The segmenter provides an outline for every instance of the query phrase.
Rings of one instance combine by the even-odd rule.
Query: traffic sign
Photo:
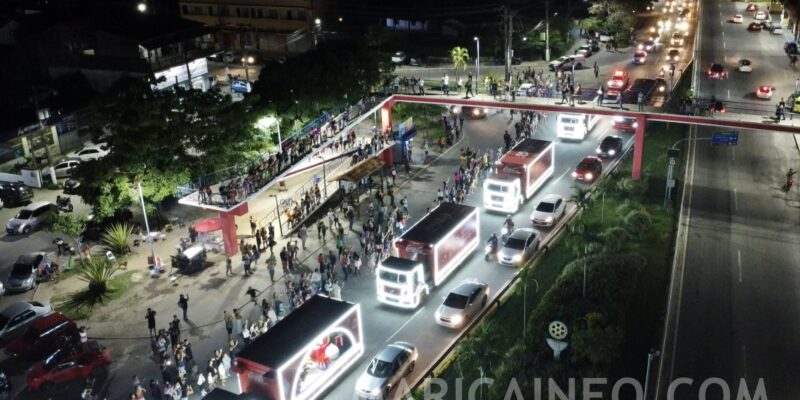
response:
[[[722,145],[720,144],[729,145],[737,145],[738,141],[739,131],[725,131],[723,132],[718,132],[713,134],[711,139],[712,145]]]

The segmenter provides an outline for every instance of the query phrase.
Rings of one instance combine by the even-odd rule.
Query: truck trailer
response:
[[[378,264],[376,276],[377,299],[382,303],[404,308],[416,308],[429,293],[431,288],[439,285],[479,246],[479,216],[477,208],[460,204],[442,203],[421,219],[402,235],[393,242],[393,255]]]
[[[500,158],[495,167],[495,171],[484,183],[484,208],[502,212],[515,213],[523,202],[532,196],[535,192],[552,174],[554,170],[554,142],[536,139],[524,139]]]

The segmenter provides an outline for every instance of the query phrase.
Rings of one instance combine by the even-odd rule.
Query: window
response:
[[[182,13],[183,15],[187,15],[188,13],[188,6],[186,5],[182,5],[181,7]]]
[[[264,10],[262,8],[258,8],[256,11],[257,18],[264,18]]]
[[[308,16],[307,12],[303,10],[299,10],[297,13],[297,19],[300,20],[308,20]]]
[[[293,12],[292,10],[288,10],[286,13],[286,19],[292,20],[293,18]]]
[[[215,15],[214,8],[213,6],[208,6],[208,15],[212,16]]]
[[[278,11],[275,9],[267,9],[267,18],[272,19],[278,19]]]

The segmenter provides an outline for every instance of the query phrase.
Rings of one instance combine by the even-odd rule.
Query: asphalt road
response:
[[[693,384],[679,387],[674,398],[697,398],[703,381],[712,377],[723,378],[735,399],[743,378],[752,395],[761,378],[769,399],[800,399],[800,383],[794,375],[800,350],[795,344],[800,331],[800,274],[796,266],[800,251],[795,245],[800,238],[798,231],[800,196],[796,187],[788,194],[781,189],[789,166],[797,167],[799,153],[796,139],[790,135],[742,130],[736,147],[714,147],[707,141],[697,141],[693,173],[687,179],[688,230],[684,256],[682,279],[676,280],[677,330],[667,336],[667,348],[674,346],[674,351],[665,353],[663,382],[658,398],[665,398],[667,383],[683,376],[694,380]],[[747,32],[745,26],[726,22],[735,13],[743,13],[744,3],[713,1],[703,4],[702,40],[698,51],[701,67],[713,61],[724,62],[730,72],[730,78],[722,81],[707,81],[703,67],[698,69],[697,85],[702,96],[751,100],[753,89],[762,83],[775,84],[778,98],[789,94],[794,80],[781,47],[783,40],[766,32]],[[753,74],[743,74],[732,70],[740,57],[750,58],[755,64]],[[726,398],[715,385],[708,393],[708,399]],[[697,137],[711,137],[714,128],[697,128]]]
[[[351,294],[347,300],[361,303],[366,341],[365,357],[337,382],[336,386],[327,394],[326,399],[353,399],[356,379],[364,371],[372,356],[389,343],[400,340],[410,342],[418,346],[420,354],[416,369],[409,378],[409,385],[429,367],[456,337],[457,331],[448,329],[435,324],[433,314],[449,290],[464,280],[473,278],[489,284],[492,299],[501,287],[515,273],[515,269],[501,266],[495,262],[485,262],[481,246],[453,275],[439,287],[433,288],[425,303],[416,310],[406,311],[379,304],[375,296],[375,282],[371,279],[352,280],[346,284]],[[485,120],[466,121],[465,125],[466,137],[437,162],[414,179],[410,187],[402,188],[403,193],[409,190],[418,195],[410,197],[412,220],[418,218],[421,210],[429,206],[436,195],[436,190],[447,177],[451,177],[457,166],[458,152],[460,148],[484,149],[500,145],[510,115],[506,112],[492,115]],[[546,193],[557,193],[569,199],[574,183],[569,173],[585,155],[592,154],[599,141],[610,130],[610,121],[606,119],[598,124],[587,139],[578,143],[557,143],[555,170],[550,180],[513,216],[518,227],[530,226],[529,217],[535,205]],[[497,232],[505,218],[504,214],[480,212],[480,238],[485,241],[492,232]],[[555,141],[555,116],[550,116],[546,124],[535,137]],[[482,190],[469,197],[467,204],[482,207]],[[631,134],[618,134],[625,138],[626,147],[631,145]]]

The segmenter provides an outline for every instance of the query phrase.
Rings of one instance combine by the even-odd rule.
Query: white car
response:
[[[746,73],[752,72],[752,64],[750,60],[746,59],[740,59],[738,65],[738,71],[741,72],[748,72]]]
[[[743,23],[743,17],[741,14],[737,14],[733,17],[732,22],[735,23],[739,23],[739,24]]]
[[[84,162],[87,161],[96,160],[106,156],[110,152],[106,149],[104,149],[99,145],[94,145],[92,146],[85,147],[77,151],[69,153],[65,156],[69,160],[79,160]]]
[[[453,289],[446,297],[435,313],[435,319],[437,324],[451,328],[460,328],[467,322],[473,318],[485,307],[488,301],[489,289],[488,284],[482,283],[475,280],[463,282]]]
[[[760,85],[756,90],[756,94],[757,98],[764,99],[771,99],[771,98],[774,93],[776,89],[775,87],[764,85]]]
[[[398,51],[391,56],[391,62],[395,64],[404,64],[408,61],[409,57],[406,53],[402,51]]]
[[[388,399],[391,392],[403,378],[413,371],[418,357],[418,350],[414,345],[406,342],[399,341],[388,345],[373,358],[367,368],[357,380],[355,390],[359,399]]]
[[[57,164],[53,167],[55,171],[56,178],[63,178],[67,177],[71,175],[71,171],[75,168],[80,164],[80,160],[75,159],[73,160],[66,160],[61,162]],[[42,169],[42,177],[45,179],[49,179],[50,171],[49,167]]]
[[[500,264],[508,266],[522,266],[535,254],[539,247],[540,240],[537,232],[529,228],[520,228],[511,233],[498,253],[498,260]]]
[[[776,35],[783,35],[783,31],[781,26],[779,25],[774,25],[772,29],[771,30],[771,34]]]
[[[26,327],[40,317],[51,314],[53,311],[50,305],[34,301],[20,302],[11,304],[0,312],[0,341],[5,344],[14,337],[24,332]]]
[[[763,11],[757,11],[754,15],[754,19],[758,21],[767,19],[767,14]]]
[[[566,206],[566,202],[562,196],[554,194],[548,194],[538,203],[531,215],[531,220],[534,225],[543,226],[553,226],[564,214]]]

